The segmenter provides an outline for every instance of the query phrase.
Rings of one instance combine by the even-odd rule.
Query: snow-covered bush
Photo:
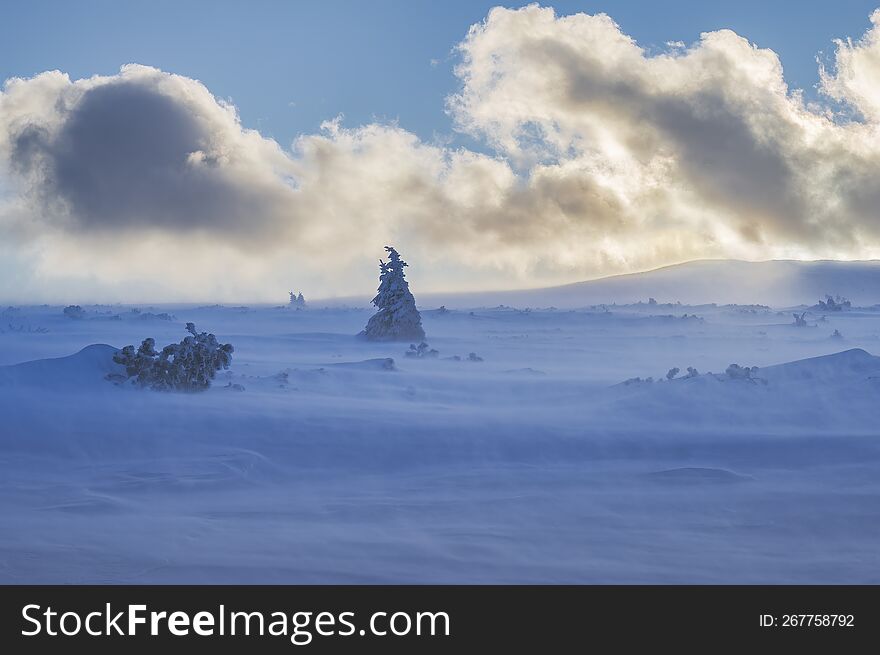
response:
[[[827,311],[831,312],[842,311],[851,308],[851,301],[848,300],[840,296],[833,297],[830,295],[826,295],[826,299],[819,301],[815,308],[821,311]]]
[[[835,329],[832,334],[830,338],[838,340],[842,340],[843,336],[841,332],[837,329]]]
[[[369,320],[365,328],[360,335],[372,340],[386,341],[409,340],[425,340],[425,333],[421,323],[421,317],[416,307],[415,301],[405,277],[404,269],[407,265],[393,247],[385,246],[389,258],[388,262],[380,260],[380,274],[378,292],[371,302],[379,309]]]
[[[679,374],[680,370],[678,367],[673,367],[667,372],[666,377],[667,380],[671,380],[673,379]]]
[[[125,347],[114,355],[113,361],[126,367],[126,379],[133,379],[133,383],[137,386],[155,390],[202,391],[209,387],[217,371],[229,367],[234,349],[231,344],[219,344],[215,336],[206,332],[198,333],[193,323],[186,323],[186,330],[191,333],[179,343],[166,346],[158,353],[155,348],[155,340],[151,338],[145,339],[137,350],[131,345]]]
[[[800,314],[793,314],[794,320],[794,325],[797,327],[807,327],[807,322],[805,318],[807,312],[804,312]]]
[[[427,358],[435,358],[439,356],[439,351],[430,347],[427,343],[423,341],[418,346],[415,344],[410,344],[409,350],[405,353],[405,357],[412,358],[422,359]]]
[[[67,318],[76,319],[81,319],[85,317],[86,313],[81,306],[77,305],[71,305],[64,308],[63,313]]]
[[[699,374],[698,370],[693,367],[687,367],[686,371],[687,371],[685,375],[683,377],[686,379],[694,378],[699,376]]]
[[[482,357],[478,356],[475,352],[470,352],[468,355],[467,360],[473,362],[480,362],[484,361]]]
[[[726,368],[725,372],[730,379],[739,380],[754,380],[754,376],[758,370],[758,366],[748,367],[742,367],[737,364],[732,364]]]

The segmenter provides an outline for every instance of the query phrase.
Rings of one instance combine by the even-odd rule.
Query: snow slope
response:
[[[597,304],[632,303],[652,297],[661,302],[681,302],[691,304],[717,303],[762,304],[780,307],[813,304],[827,295],[841,295],[860,305],[871,305],[878,302],[877,290],[880,286],[880,261],[790,261],[782,260],[755,262],[728,260],[700,260],[661,268],[646,272],[608,277],[556,287],[532,290],[455,295],[439,294],[422,297],[422,301],[452,307],[489,305],[501,303],[519,306],[572,308]]]
[[[603,310],[527,311],[510,307],[422,313],[434,359],[407,359],[405,343],[372,343],[355,337],[371,314],[367,310],[334,308],[294,311],[285,307],[154,307],[149,312],[174,314],[173,320],[142,320],[127,307],[87,307],[84,320],[65,319],[59,307],[22,307],[9,314],[17,329],[0,332],[0,582],[387,582],[621,582],[880,582],[880,443],[878,429],[880,311],[855,310],[824,317],[808,314],[808,328],[793,327],[790,312],[758,307],[634,305]],[[103,379],[112,369],[112,348],[154,337],[159,345],[179,341],[188,320],[236,346],[233,364],[204,394],[157,393],[117,387]],[[730,363],[758,367],[754,381],[730,379],[724,372]],[[696,377],[664,380],[668,369],[698,368]]]
[[[106,376],[110,374],[124,374],[124,367],[113,362],[113,357],[118,348],[104,344],[92,344],[70,356],[30,361],[14,365],[0,366],[0,387],[31,387],[36,389],[35,393],[48,389],[57,389],[72,392],[107,391]]]

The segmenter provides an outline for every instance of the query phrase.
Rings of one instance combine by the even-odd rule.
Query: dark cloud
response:
[[[10,163],[13,171],[32,180],[31,189],[47,215],[58,215],[68,226],[87,231],[108,232],[142,229],[161,230],[217,230],[263,238],[267,227],[279,217],[285,187],[233,173],[213,152],[218,149],[218,127],[181,99],[160,90],[148,80],[122,80],[90,87],[63,113],[61,122],[54,129],[28,123],[10,135]],[[66,211],[56,211],[61,204]]]

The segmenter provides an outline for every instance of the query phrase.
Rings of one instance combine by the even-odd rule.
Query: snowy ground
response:
[[[876,309],[807,315],[811,327],[794,328],[790,311],[749,307],[643,305],[598,309],[522,311],[506,308],[422,312],[429,343],[441,353],[429,361],[403,357],[407,344],[373,344],[354,338],[371,314],[366,308],[156,307],[85,306],[86,319],[66,319],[60,307],[20,307],[0,314],[0,583],[345,582],[880,583],[880,357],[880,311]],[[187,320],[235,345],[233,368],[205,394],[185,395],[119,388],[105,381],[114,349],[153,336],[159,345],[181,340]],[[661,379],[673,367],[699,369],[697,378],[619,384],[633,377]],[[760,367],[757,381],[732,380],[722,373],[730,363]]]

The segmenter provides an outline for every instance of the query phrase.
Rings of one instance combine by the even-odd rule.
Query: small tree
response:
[[[289,294],[289,305],[297,309],[304,309],[306,304],[302,291],[298,294],[292,291]]]
[[[673,367],[667,372],[666,377],[667,380],[671,380],[673,379],[679,374],[680,370],[678,367]]]
[[[807,322],[805,318],[807,312],[804,312],[800,314],[793,314],[794,320],[794,325],[798,327],[807,327]]]
[[[385,249],[388,253],[388,262],[380,260],[380,274],[377,294],[371,302],[379,309],[369,320],[365,329],[359,334],[371,340],[388,341],[408,340],[419,341],[425,340],[425,333],[421,323],[421,317],[416,307],[415,301],[405,277],[404,269],[407,265],[393,247],[386,246]]]

